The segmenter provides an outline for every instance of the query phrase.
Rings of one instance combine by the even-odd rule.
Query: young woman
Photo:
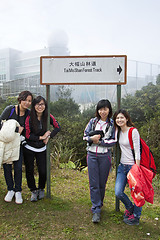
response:
[[[119,132],[119,144],[121,151],[121,156],[120,163],[118,167],[116,182],[115,187],[115,193],[117,197],[121,200],[124,205],[126,209],[125,213],[124,214],[124,222],[129,225],[137,225],[139,224],[139,220],[141,215],[142,207],[138,207],[130,201],[129,197],[124,193],[124,190],[127,183],[127,175],[129,171],[134,164],[140,165],[140,137],[138,132],[135,128],[132,133],[133,144],[134,148],[135,156],[135,161],[134,159],[132,151],[130,145],[128,135],[129,128],[133,126],[130,116],[126,110],[121,109],[116,112],[115,113],[113,118],[115,123],[115,126],[118,128]]]
[[[83,139],[88,142],[87,153],[87,160],[89,177],[90,189],[90,193],[92,205],[91,209],[93,214],[92,221],[94,223],[98,223],[100,220],[101,207],[103,206],[103,201],[105,194],[105,188],[110,169],[111,165],[111,152],[110,148],[116,143],[115,134],[115,130],[113,122],[111,119],[112,113],[112,108],[109,100],[103,99],[98,102],[96,109],[96,117],[91,119],[88,124],[85,130]]]
[[[32,193],[31,196],[31,201],[33,202],[41,199],[44,198],[44,191],[46,180],[46,146],[48,142],[49,137],[53,138],[60,130],[60,127],[58,123],[52,115],[50,113],[50,123],[54,128],[53,132],[47,131],[47,127],[48,109],[46,100],[41,96],[38,96],[33,100],[30,114],[27,118],[25,122],[25,130],[26,144],[24,144],[24,160],[26,172],[27,183]],[[38,168],[39,177],[38,188],[36,186],[34,175],[34,158],[36,159],[36,163]]]
[[[7,202],[11,202],[14,196],[15,196],[15,202],[18,204],[22,204],[23,201],[21,193],[22,189],[21,184],[22,186],[22,158],[23,160],[22,145],[20,148],[20,153],[19,158],[18,160],[13,162],[14,168],[14,177],[13,179],[12,170],[12,164],[3,164],[4,172],[4,174],[7,186],[8,192],[4,199]],[[17,130],[21,135],[22,136],[24,135],[24,131],[23,131],[26,118],[28,116],[29,112],[28,108],[30,107],[33,98],[31,92],[27,91],[24,91],[19,94],[18,99],[19,104],[15,106],[11,105],[5,108],[0,117],[0,121],[1,120],[15,119],[20,125],[20,126]]]

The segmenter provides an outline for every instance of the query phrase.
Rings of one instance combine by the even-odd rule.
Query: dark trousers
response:
[[[23,153],[22,146],[20,146],[20,153],[19,160],[15,161],[13,161],[14,172],[14,176],[13,178],[12,169],[12,164],[3,164],[4,174],[7,186],[8,191],[13,190],[16,192],[20,191],[21,193],[22,189],[22,165]]]
[[[24,155],[24,160],[26,175],[27,183],[30,190],[33,191],[37,189],[35,180],[34,175],[34,161],[36,158],[36,163],[38,168],[39,178],[38,185],[38,189],[43,189],[45,188],[46,178],[46,173],[47,175],[46,168],[46,150],[42,152],[35,152],[28,149],[24,147],[23,151]]]
[[[90,192],[91,200],[92,204],[92,208],[91,209],[93,213],[100,213],[101,211],[101,207],[103,206],[103,202],[105,194],[105,190],[106,184],[111,166],[111,155],[110,151],[104,154],[100,154],[96,153],[88,152],[87,156],[88,172],[89,176]]]

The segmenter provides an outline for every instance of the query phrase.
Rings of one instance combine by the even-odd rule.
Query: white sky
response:
[[[48,40],[50,36],[55,37],[58,35],[58,39],[62,44],[67,44],[71,55],[105,55],[124,54],[128,56],[128,59],[158,64],[160,64],[160,0],[85,0],[0,0],[0,49],[9,47],[26,52],[41,49],[48,45]]]

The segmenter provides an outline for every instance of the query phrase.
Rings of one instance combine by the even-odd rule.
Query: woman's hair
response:
[[[128,128],[129,127],[135,126],[134,125],[129,114],[126,110],[122,109],[117,110],[114,114],[113,117],[113,118],[115,126],[119,128],[120,130],[120,128],[121,127],[117,126],[116,121],[117,116],[119,113],[123,114],[126,119],[128,120],[126,124],[127,124]]]
[[[31,92],[29,91],[22,91],[19,95],[17,99],[20,105],[21,101],[25,101],[29,95],[30,96],[31,96],[33,100],[33,96]]]
[[[47,130],[47,126],[48,110],[48,106],[46,101],[45,98],[44,98],[41,96],[36,96],[38,97],[34,98],[32,102],[30,114],[31,118],[32,125],[34,133],[37,133],[38,129],[38,121],[37,114],[35,109],[35,105],[39,103],[39,102],[43,100],[43,101],[45,105],[45,110],[43,112],[41,120],[42,126],[42,130],[46,131]]]
[[[103,99],[99,101],[96,108],[96,116],[99,120],[101,118],[98,111],[99,111],[99,109],[107,107],[109,110],[109,111],[108,117],[109,121],[112,115],[112,109],[110,101],[106,99]]]

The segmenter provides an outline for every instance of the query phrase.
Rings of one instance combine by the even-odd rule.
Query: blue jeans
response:
[[[133,206],[133,204],[128,197],[124,192],[125,187],[127,183],[127,175],[132,166],[133,165],[127,165],[120,163],[120,165],[118,167],[117,175],[116,179],[115,188],[115,195],[116,195],[118,199],[120,199],[125,206],[126,209],[130,211],[130,210],[134,208],[134,209],[133,213],[135,217],[140,218],[142,209],[142,207],[138,207],[134,204]]]
[[[22,187],[21,189],[22,183],[22,161],[23,157],[22,146],[20,146],[20,153],[19,160],[15,161],[13,161],[14,169],[14,178],[13,180],[12,169],[12,164],[3,164],[4,174],[7,186],[8,191],[13,190],[16,192],[22,191]]]
[[[88,172],[89,176],[90,192],[91,199],[92,205],[92,209],[91,209],[93,213],[99,213],[101,212],[101,208],[103,205],[103,201],[105,194],[105,190],[106,184],[111,166],[111,155],[110,150],[109,152],[104,154],[100,154],[96,153],[88,152],[87,156]]]

